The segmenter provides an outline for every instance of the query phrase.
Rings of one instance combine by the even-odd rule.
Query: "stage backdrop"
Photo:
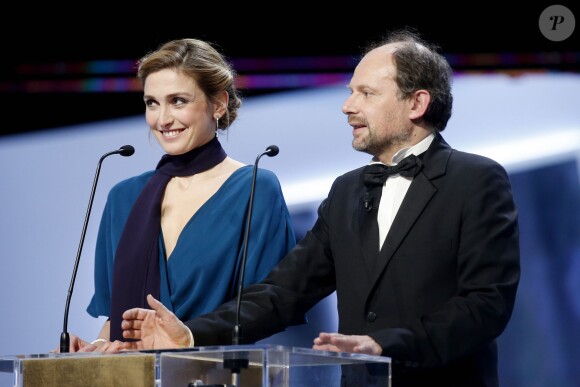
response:
[[[571,74],[534,74],[515,77],[496,75],[458,75],[454,87],[454,113],[443,136],[456,148],[492,157],[506,166],[510,174],[521,217],[522,279],[512,320],[500,340],[500,366],[502,385],[513,387],[557,386],[570,387],[579,386],[580,332],[580,194],[577,163],[580,147],[580,110],[577,105],[580,76]],[[93,255],[98,224],[108,190],[118,181],[154,167],[162,154],[154,139],[150,138],[143,117],[139,116],[31,134],[0,137],[0,311],[0,354],[7,355],[45,353],[58,347],[63,325],[64,307],[97,162],[104,153],[129,143],[136,148],[136,154],[128,158],[115,155],[104,160],[82,254],[69,316],[69,331],[87,339],[94,339],[105,319],[92,319],[85,310],[93,291]],[[274,158],[261,158],[260,166],[273,171],[279,176],[299,238],[313,223],[317,206],[326,194],[334,177],[368,162],[369,156],[351,150],[351,129],[340,109],[349,91],[343,85],[248,99],[229,134],[219,137],[230,156],[249,164],[270,144],[280,146],[280,154]],[[336,306],[333,294],[309,313],[310,325],[292,328],[265,341],[288,345],[309,347],[319,330],[336,330]]]

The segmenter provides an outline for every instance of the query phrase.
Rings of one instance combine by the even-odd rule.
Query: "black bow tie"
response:
[[[397,165],[389,166],[382,164],[372,164],[365,167],[364,174],[364,184],[369,187],[378,186],[382,186],[388,178],[389,176],[397,174],[406,177],[414,177],[420,170],[422,166],[421,160],[415,155],[411,154],[400,161]]]

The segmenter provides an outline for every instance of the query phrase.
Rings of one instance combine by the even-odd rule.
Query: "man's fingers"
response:
[[[127,321],[137,321],[144,320],[152,311],[147,309],[139,308],[133,308],[123,312],[122,318]],[[171,312],[159,301],[149,294],[147,297],[147,301],[152,310],[157,313],[162,317],[166,315]]]
[[[140,330],[143,323],[143,322],[144,321],[135,319],[136,320],[126,320],[126,319],[121,322],[121,328],[124,330]]]
[[[123,330],[122,334],[124,338],[129,339],[140,339],[140,331],[132,330]]]
[[[146,309],[138,308],[132,308],[134,309],[125,310],[127,311],[123,312],[122,317],[125,320],[143,320],[150,311]]]
[[[137,317],[137,310],[135,309],[130,309],[125,311],[124,311],[122,315],[122,318],[126,320],[131,320]]]
[[[333,345],[329,344],[325,344],[321,345],[314,345],[312,349],[319,350],[334,352],[340,352],[340,349],[337,347]]]
[[[139,350],[144,348],[142,348],[142,344],[139,340],[139,342],[123,342],[119,349],[122,350]]]
[[[160,301],[156,300],[151,294],[147,295],[147,300],[150,307],[162,317],[166,314],[170,312]]]

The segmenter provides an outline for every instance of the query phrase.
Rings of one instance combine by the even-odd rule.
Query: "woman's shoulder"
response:
[[[272,171],[267,169],[259,168],[258,167],[257,180],[258,180],[264,184],[268,184],[275,187],[279,187],[280,186],[280,182],[277,175]]]
[[[262,184],[279,185],[279,180],[276,174],[271,170],[258,167],[256,174],[256,181],[258,181]],[[240,178],[246,179],[250,179],[253,177],[254,167],[253,165],[245,165],[236,170],[232,176],[236,175]]]
[[[246,165],[235,170],[225,182],[223,187],[228,193],[237,192],[244,195],[250,191],[253,183],[255,184],[255,194],[268,196],[272,195],[277,196],[281,194],[281,185],[275,173],[266,169],[258,168],[256,174],[256,181],[252,182],[253,178],[254,169],[253,165]]]
[[[114,196],[117,195],[126,195],[132,192],[140,192],[145,185],[149,180],[155,171],[151,170],[136,176],[130,177],[119,182],[114,185],[110,191],[110,195]]]

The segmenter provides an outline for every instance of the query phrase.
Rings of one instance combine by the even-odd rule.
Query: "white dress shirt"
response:
[[[379,243],[379,250],[381,249],[395,217],[413,179],[396,174],[389,177],[383,186],[381,198],[378,211]],[[393,156],[391,165],[395,165],[404,158],[412,154],[419,155],[427,150],[435,136],[434,134],[430,134],[424,139],[413,146],[401,149]],[[381,162],[371,162],[371,164],[381,164]]]

